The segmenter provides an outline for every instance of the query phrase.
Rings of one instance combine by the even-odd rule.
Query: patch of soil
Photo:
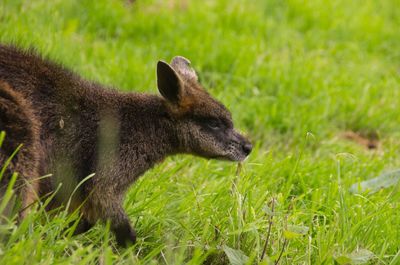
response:
[[[378,149],[380,146],[379,138],[377,133],[373,133],[365,134],[358,132],[350,131],[346,131],[341,134],[342,139],[343,138],[352,141],[360,145],[365,147],[367,149],[371,150]]]

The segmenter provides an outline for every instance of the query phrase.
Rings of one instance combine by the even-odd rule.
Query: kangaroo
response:
[[[141,93],[121,93],[114,89],[83,79],[73,72],[56,63],[44,58],[33,50],[23,50],[10,45],[0,45],[0,131],[6,131],[5,142],[0,150],[0,164],[2,164],[21,143],[22,147],[13,159],[0,185],[4,187],[8,183],[11,172],[18,171],[22,188],[17,192],[21,198],[22,207],[28,207],[37,200],[54,192],[61,182],[61,188],[56,192],[49,209],[64,206],[70,198],[70,211],[78,209],[82,217],[74,233],[82,233],[88,230],[98,221],[108,221],[119,245],[124,246],[135,243],[136,235],[122,206],[125,193],[138,177],[168,156],[180,153],[190,154],[210,159],[217,159],[233,161],[243,161],[250,153],[253,147],[248,140],[234,129],[231,115],[225,106],[216,100],[200,85],[197,75],[186,58],[179,56],[173,58],[170,64],[163,61],[157,63],[157,86],[161,96]],[[47,174],[52,174],[47,178],[38,178]],[[79,182],[81,186],[73,193]],[[90,179],[86,177],[94,173]]]

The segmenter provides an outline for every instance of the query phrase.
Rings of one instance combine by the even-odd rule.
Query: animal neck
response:
[[[133,94],[127,109],[121,112],[127,112],[128,115],[123,116],[130,118],[122,124],[122,136],[129,142],[133,142],[133,146],[137,147],[138,151],[146,156],[149,162],[158,162],[167,156],[175,154],[180,152],[180,143],[179,138],[174,120],[168,113],[167,108],[164,101],[161,97],[153,95],[137,94]]]

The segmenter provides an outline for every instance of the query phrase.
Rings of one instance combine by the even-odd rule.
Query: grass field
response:
[[[10,223],[1,225],[0,264],[227,264],[255,264],[261,260],[265,264],[400,264],[400,186],[396,185],[373,192],[363,191],[349,192],[352,185],[400,167],[400,2],[396,0],[379,1],[229,0],[177,1],[138,0],[131,4],[122,0],[23,1],[17,0],[1,0],[0,5],[0,41],[26,47],[33,46],[46,56],[62,63],[87,78],[118,87],[123,91],[137,91],[156,93],[155,65],[158,59],[170,60],[174,55],[182,55],[190,59],[205,87],[231,110],[237,127],[248,134],[256,147],[237,174],[237,164],[184,156],[172,157],[147,173],[130,189],[125,202],[125,207],[138,233],[138,244],[127,249],[116,248],[113,237],[105,226],[98,225],[88,233],[73,238],[65,229],[67,216],[63,213],[51,218],[39,207],[20,226]],[[367,149],[369,138],[375,139],[377,148]],[[265,256],[262,250],[268,240]]]

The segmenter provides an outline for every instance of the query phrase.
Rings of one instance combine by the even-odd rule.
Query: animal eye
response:
[[[209,128],[213,129],[214,130],[220,129],[221,127],[221,125],[219,121],[215,119],[210,119],[212,120],[209,120],[207,124]]]

